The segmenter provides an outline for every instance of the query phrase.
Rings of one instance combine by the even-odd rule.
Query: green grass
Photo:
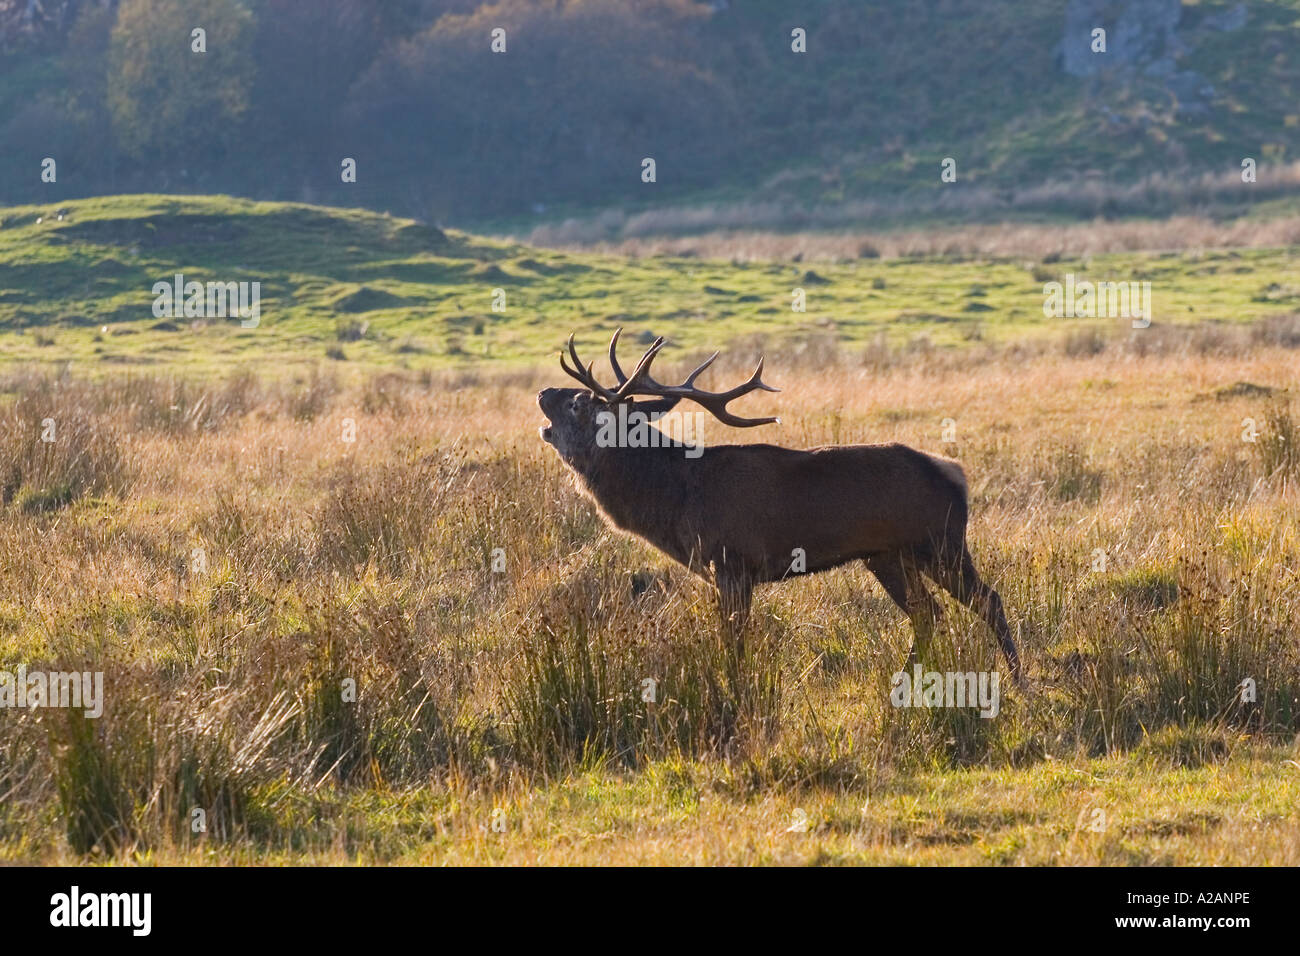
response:
[[[0,210],[0,364],[73,362],[85,373],[149,366],[217,374],[249,362],[270,368],[309,367],[332,353],[340,366],[421,368],[548,361],[570,328],[590,350],[621,325],[633,340],[666,333],[677,344],[700,351],[747,335],[785,344],[827,337],[846,343],[868,343],[884,333],[894,344],[922,338],[936,345],[959,345],[972,339],[1003,342],[1106,322],[1043,318],[1043,283],[1072,271],[1079,278],[1151,281],[1156,323],[1244,322],[1295,311],[1300,302],[1295,249],[1109,255],[1044,264],[1019,260],[871,259],[833,263],[731,263],[678,258],[623,259],[593,254],[561,254],[432,228],[371,212],[213,197],[123,196]],[[180,272],[193,281],[261,281],[261,322],[252,330],[222,319],[160,321],[152,315],[153,285]],[[805,314],[790,309],[795,287],[808,294]],[[505,311],[493,311],[494,288],[505,291]]]
[[[1295,860],[1294,809],[1300,798],[1294,748],[1241,745],[1202,764],[1152,746],[1132,756],[1044,762],[1027,768],[901,774],[831,786],[766,776],[763,766],[672,759],[650,763],[634,773],[600,767],[533,788],[487,791],[457,787],[347,789],[327,786],[303,793],[281,784],[261,787],[242,810],[256,839],[230,841],[209,836],[131,855],[135,862],[171,864],[533,864],[538,862],[587,864],[838,865],[1277,865]],[[31,861],[27,847],[60,842],[55,820],[28,825],[27,843],[0,842],[0,860]],[[64,852],[44,861],[74,863],[86,858]]]

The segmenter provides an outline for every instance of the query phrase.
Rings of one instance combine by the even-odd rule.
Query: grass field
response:
[[[1097,256],[1076,271],[1152,280],[1157,312],[1151,329],[1042,318],[1042,285],[1071,262],[878,258],[809,264],[593,256],[528,250],[366,214],[222,199],[122,198],[68,204],[63,222],[32,208],[0,212],[0,669],[103,670],[105,714],[91,721],[75,710],[0,709],[0,860],[38,862],[343,862],[1300,864],[1300,421],[1300,330],[1295,247]],[[907,623],[865,571],[851,567],[761,590],[744,651],[721,640],[709,591],[644,544],[609,531],[538,436],[537,389],[564,380],[551,356],[571,326],[583,330],[588,353],[615,326],[670,334],[665,376],[711,346],[729,348],[704,386],[737,380],[762,344],[779,394],[745,398],[738,413],[780,413],[784,424],[732,435],[719,424],[705,441],[767,440],[795,446],[895,440],[960,458],[971,480],[971,548],[1004,599],[1031,677],[1028,690],[1006,689],[998,715],[890,706],[890,682],[912,639]],[[221,320],[157,329],[148,289],[177,270],[201,279],[259,279],[268,288],[257,330]],[[984,626],[950,603],[926,664],[936,670],[992,670],[999,664]],[[811,295],[808,316],[791,316],[788,287],[799,277]],[[509,292],[507,312],[490,311],[492,286]],[[646,677],[659,682],[654,703],[641,700]]]

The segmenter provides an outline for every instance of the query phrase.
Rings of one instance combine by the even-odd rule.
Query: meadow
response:
[[[1149,329],[1033,317],[1034,298],[1062,261],[908,258],[756,263],[530,250],[365,214],[224,200],[88,200],[48,227],[33,209],[0,213],[0,667],[105,672],[104,716],[59,709],[0,710],[0,860],[49,863],[723,863],[1300,864],[1300,339],[1294,250],[1278,248],[1115,254],[1106,266],[1126,278],[1149,270],[1167,308]],[[791,445],[898,441],[961,459],[971,481],[971,550],[1004,599],[1030,676],[1027,689],[1006,688],[999,713],[891,707],[890,683],[912,640],[909,625],[863,568],[846,568],[761,589],[744,649],[722,640],[709,589],[642,543],[609,530],[538,435],[537,389],[565,380],[551,356],[573,326],[588,347],[618,325],[671,333],[663,375],[692,367],[706,347],[726,349],[703,386],[739,381],[761,349],[779,394],[746,397],[739,414],[780,414],[783,425],[734,433],[717,424],[705,441],[771,441]],[[147,289],[174,270],[234,279],[251,262],[274,289],[258,330],[225,321],[156,329]],[[999,663],[984,625],[949,601],[925,663],[935,670],[994,670]],[[207,204],[215,239],[159,241],[167,202]],[[789,279],[811,271],[827,280],[808,328],[789,322]],[[527,267],[536,266],[505,314],[490,312],[488,286]],[[256,214],[311,225],[311,240],[249,225]],[[351,313],[359,287],[406,301]],[[709,310],[711,285],[752,301]],[[899,315],[900,309],[959,317],[950,324]]]
[[[808,240],[766,234],[659,247],[615,246],[617,254],[537,248],[368,212],[220,197],[115,196],[0,210],[0,366],[69,364],[86,377],[125,370],[183,372],[200,378],[224,376],[237,366],[302,373],[325,362],[349,379],[357,369],[430,370],[529,366],[554,353],[571,330],[582,346],[602,347],[620,324],[646,343],[664,331],[681,347],[704,353],[747,337],[799,351],[825,341],[891,347],[952,347],[978,343],[1010,345],[1092,331],[1095,323],[1046,322],[1043,313],[1043,285],[1070,274],[1095,281],[1150,281],[1160,324],[1238,325],[1293,314],[1300,307],[1295,218],[1137,227],[1099,221],[1084,229],[968,227],[890,239],[851,235]],[[153,316],[153,286],[180,273],[189,281],[259,281],[262,317],[254,329],[230,321]],[[1207,242],[1214,234],[1239,238],[1240,246],[1218,249]],[[795,290],[802,290],[804,311],[794,312]],[[1185,247],[1187,236],[1203,237],[1205,246]]]

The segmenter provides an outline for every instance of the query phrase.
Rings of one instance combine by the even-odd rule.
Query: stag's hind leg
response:
[[[996,637],[1008,664],[1012,678],[1017,683],[1023,683],[1021,666],[1018,651],[1007,622],[1002,601],[998,592],[982,580],[975,567],[968,549],[963,545],[960,558],[935,565],[932,575],[936,581],[958,600],[969,607],[984,620]]]
[[[917,662],[929,641],[936,624],[942,616],[942,608],[930,593],[913,561],[899,553],[869,558],[865,562],[890,597],[908,616],[914,632],[914,638],[905,666],[910,667]]]

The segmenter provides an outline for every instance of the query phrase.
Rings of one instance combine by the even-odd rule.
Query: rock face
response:
[[[1246,3],[1203,18],[1193,30],[1184,28],[1184,6],[1181,0],[1069,0],[1062,38],[1057,48],[1058,63],[1066,74],[1077,77],[1144,75],[1160,82],[1173,98],[1180,113],[1205,113],[1216,92],[1198,72],[1179,68],[1178,61],[1211,32],[1239,30],[1247,21]],[[1092,52],[1094,28],[1106,29],[1106,52]]]
[[[1176,31],[1183,13],[1181,0],[1131,0],[1124,4],[1117,19],[1112,19],[1114,4],[1105,0],[1069,0],[1061,46],[1062,69],[1071,76],[1087,77],[1124,67],[1133,67],[1185,52]],[[1106,29],[1106,53],[1092,52],[1092,31],[1099,27]]]

